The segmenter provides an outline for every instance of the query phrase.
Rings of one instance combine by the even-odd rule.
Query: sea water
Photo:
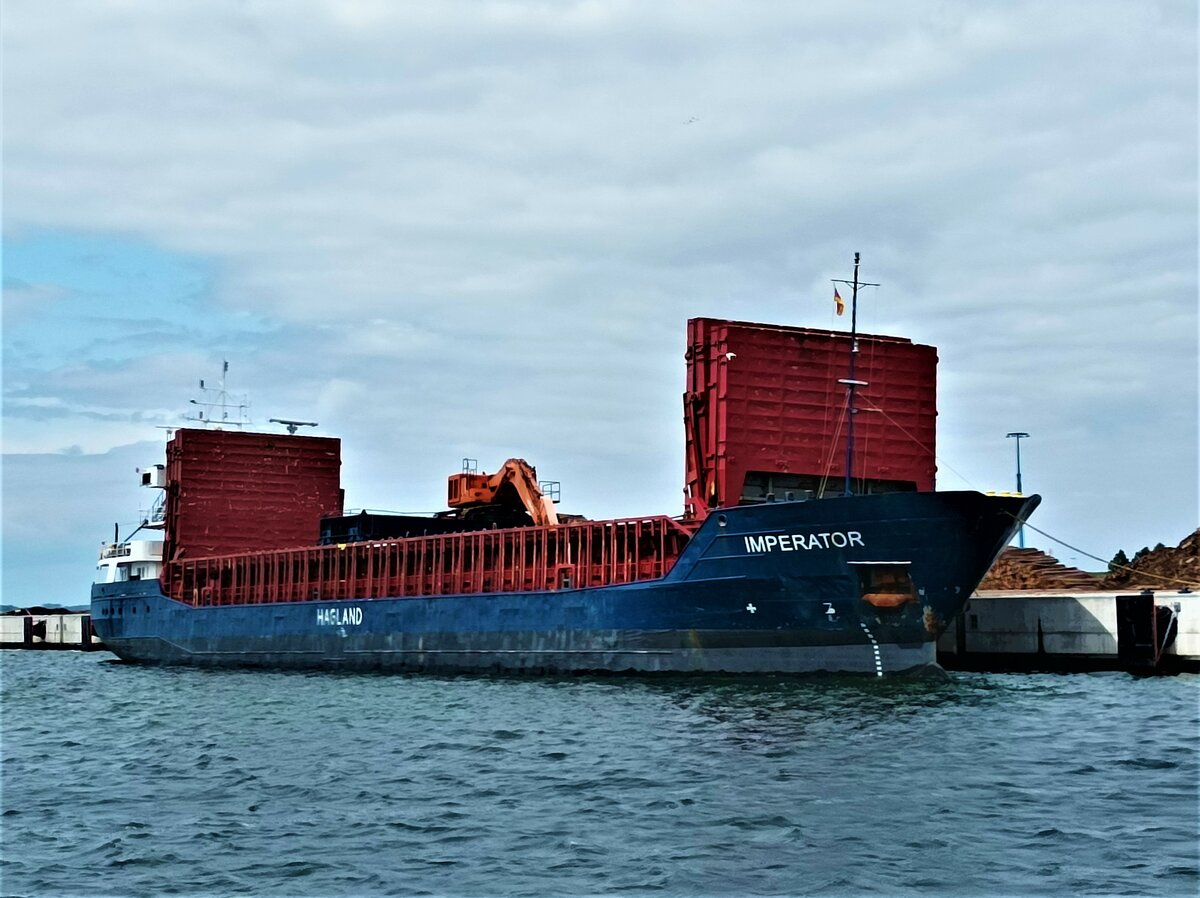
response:
[[[5,895],[1195,895],[1200,888],[1198,853],[1200,676],[1141,678],[1119,673],[1068,675],[954,674],[942,679],[802,678],[491,678],[149,668],[120,664],[106,653],[6,651],[0,659],[0,763],[0,891]]]

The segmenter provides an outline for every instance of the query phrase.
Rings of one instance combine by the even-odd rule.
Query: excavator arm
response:
[[[448,477],[448,503],[451,508],[464,509],[493,505],[523,509],[527,512],[535,525],[548,526],[558,525],[558,517],[552,502],[539,487],[535,469],[523,459],[509,458],[498,472],[491,474],[458,473]]]

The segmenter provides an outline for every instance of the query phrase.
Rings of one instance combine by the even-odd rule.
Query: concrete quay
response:
[[[57,649],[90,650],[103,648],[102,642],[92,632],[90,613],[35,613],[0,615],[0,649]]]
[[[938,642],[938,658],[943,667],[953,670],[1003,671],[1059,671],[1126,670],[1137,673],[1167,673],[1200,670],[1200,595],[1188,591],[1155,593],[1147,590],[1108,592],[1086,591],[977,591],[962,614]]]

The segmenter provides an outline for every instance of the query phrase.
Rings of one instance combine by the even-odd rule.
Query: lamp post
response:
[[[1030,434],[1025,432],[1010,432],[1006,434],[1006,438],[1016,438],[1016,489],[1018,494],[1023,494],[1022,487],[1021,467],[1020,444],[1021,439],[1030,437]],[[1019,548],[1025,548],[1023,522],[1019,530]]]

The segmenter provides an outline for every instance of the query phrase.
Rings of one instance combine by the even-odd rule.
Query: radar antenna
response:
[[[317,422],[311,422],[294,420],[288,419],[270,418],[268,422],[282,424],[286,426],[288,433],[292,435],[296,434],[298,428],[303,426],[314,427],[319,426]]]

